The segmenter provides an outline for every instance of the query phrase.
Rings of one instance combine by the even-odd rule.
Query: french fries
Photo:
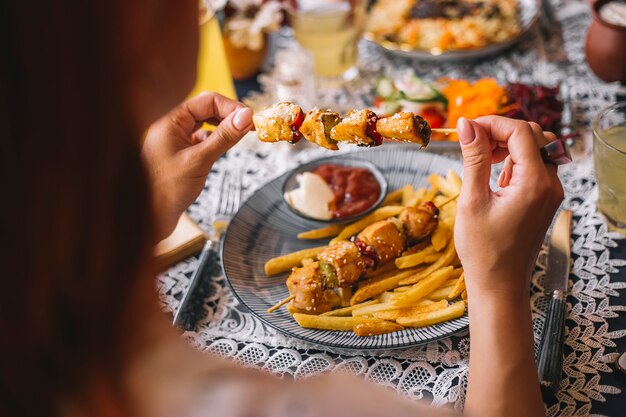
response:
[[[335,237],[328,244],[348,239],[375,222],[399,215],[405,207],[416,206],[425,201],[432,201],[439,209],[438,225],[429,237],[406,249],[400,257],[374,270],[370,270],[351,288],[339,288],[335,290],[339,308],[316,315],[299,310],[290,303],[286,307],[299,325],[306,328],[339,331],[353,331],[356,335],[364,337],[398,331],[408,327],[423,327],[460,317],[465,314],[467,294],[463,269],[456,253],[453,233],[457,207],[456,199],[461,191],[462,183],[458,174],[450,169],[446,175],[432,174],[428,177],[429,188],[416,188],[408,184],[387,194],[380,207],[356,222],[346,225],[332,225],[299,233],[298,239],[322,239]],[[265,264],[266,275],[275,275],[315,261],[319,253],[328,246],[319,246],[271,259]],[[275,309],[289,301],[285,299],[271,309]]]
[[[449,267],[442,268],[432,273],[425,278],[414,285],[413,288],[406,292],[400,297],[391,302],[394,305],[401,307],[407,307],[424,298],[434,291],[449,278],[453,270],[453,266],[447,266]]]
[[[336,224],[337,225],[332,225],[325,227],[311,230],[299,233],[297,236],[300,239],[306,239],[311,240],[322,239],[335,236],[339,234],[344,226]]]
[[[298,313],[294,313],[293,316],[296,321],[301,327],[327,330],[350,331],[358,324],[370,322],[379,322],[383,320],[366,317],[339,317],[331,316],[313,315]]]
[[[404,329],[404,327],[396,323],[389,321],[384,321],[373,321],[356,324],[353,328],[353,332],[358,336],[370,336],[382,334],[402,330]]]
[[[423,327],[439,323],[461,317],[465,312],[465,301],[460,301],[442,309],[424,313],[418,313],[408,316],[399,317],[396,321],[399,325],[410,327]]]
[[[310,248],[273,258],[267,261],[264,268],[265,270],[265,274],[269,276],[276,275],[288,271],[297,266],[301,266],[304,259],[311,258],[316,258],[319,253],[327,247],[325,246],[319,246],[321,247]]]

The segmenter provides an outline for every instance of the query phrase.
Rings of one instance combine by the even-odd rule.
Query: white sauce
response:
[[[296,176],[299,187],[291,191],[285,193],[284,198],[289,205],[304,214],[312,218],[323,220],[328,220],[332,218],[332,213],[329,206],[335,199],[332,189],[330,187],[321,176],[310,172],[306,172]]]
[[[601,19],[606,22],[614,25],[626,27],[626,2],[619,1],[614,1],[608,3],[601,7],[599,14]]]

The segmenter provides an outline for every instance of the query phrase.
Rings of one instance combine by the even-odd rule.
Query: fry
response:
[[[420,272],[421,269],[417,268],[397,273],[394,273],[388,276],[384,275],[378,279],[377,279],[363,283],[353,295],[351,299],[351,305],[357,304],[363,301],[373,297],[383,292],[397,287],[400,281],[410,277],[414,274]]]
[[[436,251],[433,246],[429,246],[424,249],[420,251],[410,255],[400,257],[395,259],[395,263],[396,267],[400,269],[404,269],[412,267],[426,262],[431,259],[434,259],[430,262],[435,262],[439,257],[438,253],[435,258],[435,259],[430,255],[434,255]]]
[[[432,292],[427,296],[429,300],[436,301],[444,300],[449,298],[447,298],[449,294],[454,287],[453,285],[445,285],[441,287]]]
[[[415,314],[409,317],[399,317],[396,322],[404,326],[417,327],[422,327],[431,325],[463,316],[465,312],[465,301],[459,301],[443,309],[424,313]]]
[[[399,282],[399,285],[406,285],[415,283],[423,279],[435,271],[450,264],[456,255],[453,236],[452,236],[449,243],[447,248],[441,255],[439,259],[429,266],[422,271],[414,275]]]
[[[393,289],[393,292],[397,293],[400,292],[405,292],[411,289],[413,287],[409,285],[405,286],[403,286],[397,287]]]
[[[419,305],[411,307],[401,308],[394,310],[389,310],[378,312],[373,313],[373,317],[382,319],[394,321],[401,317],[408,317],[415,314],[422,313],[439,310],[444,308],[448,306],[447,300],[442,300],[438,302],[433,302],[429,300],[422,300]],[[428,304],[421,304],[425,302],[428,302]]]
[[[431,236],[431,243],[433,248],[438,252],[439,252],[445,248],[448,242],[451,235],[450,229],[446,223],[440,222],[435,230]]]
[[[302,266],[306,266],[309,265],[315,261],[311,258],[303,258],[301,262]]]
[[[321,247],[310,248],[273,258],[267,261],[265,265],[265,274],[269,276],[274,275],[291,270],[293,267],[300,266],[303,259],[310,258],[316,258],[319,253],[328,246],[319,246]]]
[[[448,279],[453,270],[453,267],[449,266],[437,270],[424,279],[414,285],[412,289],[402,294],[402,296],[392,302],[392,304],[403,307],[407,307],[412,305],[417,301],[427,296],[439,287],[444,282]]]
[[[437,195],[438,191],[437,187],[431,186],[432,187],[428,190],[427,191],[424,197],[424,201],[432,201],[435,197]]]
[[[381,204],[381,206],[387,206],[401,201],[403,194],[403,188],[399,188],[387,194],[383,200]]]
[[[341,308],[329,311],[320,315],[323,316],[350,316],[353,310],[358,308],[363,307],[374,304],[376,304],[379,302],[376,300],[369,300],[355,305]]]
[[[375,319],[364,317],[345,317],[325,316],[311,315],[298,313],[294,313],[293,317],[301,327],[327,330],[350,331],[358,324],[374,321],[380,321],[380,319]]]
[[[462,184],[461,178],[459,176],[456,172],[450,169],[447,173],[446,180],[447,182],[454,191],[458,194],[461,192]]]
[[[365,276],[365,279],[371,279],[382,276],[383,274],[387,274],[396,271],[394,272],[399,272],[396,267],[394,263],[388,263],[384,265],[380,267],[379,267],[372,271],[368,271]]]
[[[398,293],[395,293],[391,291],[386,291],[379,295],[378,300],[381,303],[386,303],[398,296]]]
[[[331,240],[330,244],[332,244],[339,240],[344,240],[356,234],[371,224],[397,215],[405,208],[401,206],[386,206],[380,208],[363,218],[345,227],[335,239]]]
[[[433,174],[429,175],[428,180],[432,187],[436,188],[443,194],[449,197],[451,197],[459,193],[453,188],[452,188],[442,176],[438,174]]]
[[[405,329],[404,327],[396,323],[388,321],[374,321],[370,322],[360,323],[353,327],[353,332],[358,336],[370,336],[388,333],[397,331]]]
[[[339,234],[344,227],[341,225],[336,224],[325,227],[302,232],[296,236],[300,239],[307,239],[312,240],[317,239],[321,239],[335,236]]]
[[[465,289],[465,284],[464,273],[463,271],[457,280],[455,285],[449,293],[447,297],[450,300],[455,298],[459,296]]]
[[[389,302],[385,303],[380,303],[357,308],[352,311],[352,316],[356,317],[359,316],[369,316],[377,312],[384,311],[392,309],[396,309],[400,307],[398,307]]]
[[[461,294],[462,299],[466,301],[467,301],[467,290],[463,290],[463,292]]]
[[[415,191],[412,185],[408,184],[406,184],[403,188],[402,198],[401,203],[402,206],[408,206],[408,202],[414,199]]]

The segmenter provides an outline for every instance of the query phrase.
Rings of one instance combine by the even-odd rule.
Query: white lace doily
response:
[[[368,45],[362,45],[362,65],[372,72],[389,70],[394,67],[411,65],[419,75],[432,79],[443,75],[476,78],[493,75],[500,81],[518,81],[562,86],[563,97],[572,110],[572,126],[580,135],[575,146],[577,162],[560,168],[560,174],[566,193],[564,205],[574,212],[572,257],[573,261],[568,308],[563,382],[554,402],[547,405],[549,416],[583,416],[591,414],[594,401],[605,401],[605,394],[619,394],[618,388],[602,384],[601,374],[613,371],[609,364],[615,360],[616,354],[607,352],[626,331],[610,329],[607,322],[626,307],[612,305],[611,300],[626,283],[613,281],[611,276],[626,264],[626,260],[611,258],[610,250],[624,236],[609,232],[595,208],[597,192],[590,157],[590,119],[602,108],[614,102],[617,86],[600,83],[588,70],[582,47],[590,13],[588,4],[579,1],[553,4],[563,28],[564,48],[567,60],[549,61],[549,50],[559,50],[536,35],[503,56],[474,65],[466,64],[427,65],[389,58]],[[464,334],[410,349],[375,352],[363,352],[322,349],[288,337],[265,325],[239,304],[221,276],[213,281],[214,295],[204,303],[207,316],[196,332],[188,332],[184,335],[195,348],[234,359],[244,365],[262,368],[280,375],[301,378],[327,371],[346,370],[416,399],[426,399],[435,405],[451,403],[458,409],[462,408],[467,380],[469,337]],[[259,186],[302,162],[328,152],[303,145],[289,146],[261,144],[253,138],[248,138],[215,164],[202,194],[189,210],[190,215],[209,233],[220,192],[221,178],[226,170],[242,170],[244,195],[249,195]],[[190,276],[197,266],[197,259],[192,257],[159,276],[157,284],[164,310],[174,311],[187,288]],[[541,293],[546,261],[546,247],[540,253],[532,280],[531,300],[536,341],[541,334],[545,305]],[[343,100],[355,93],[364,97],[366,90],[344,91]],[[259,102],[269,96],[261,94],[251,98]]]

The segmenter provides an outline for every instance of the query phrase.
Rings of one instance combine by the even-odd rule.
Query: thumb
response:
[[[251,129],[252,123],[252,110],[247,107],[243,107],[232,113],[219,123],[217,127],[202,143],[204,156],[209,159],[216,160],[233,146]]]
[[[474,122],[464,118],[459,118],[457,125],[457,129],[462,152],[464,168],[463,178],[462,195],[469,196],[480,199],[487,197],[490,191],[489,183],[491,172],[491,148],[490,141],[487,134],[481,126]]]

